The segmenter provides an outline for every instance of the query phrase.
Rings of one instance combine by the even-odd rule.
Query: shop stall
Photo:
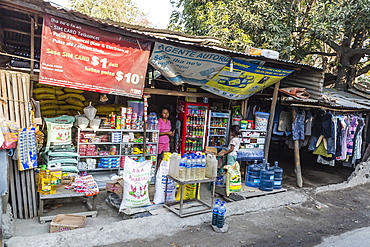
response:
[[[233,124],[241,125],[241,148],[237,159],[242,162],[268,159],[278,98],[278,89],[283,85],[296,85],[306,80],[311,81],[315,92],[307,87],[312,96],[321,97],[323,69],[262,56],[254,56],[217,47],[221,43],[216,39],[205,37],[195,37],[179,33],[95,20],[77,12],[60,10],[49,3],[37,1],[5,1],[0,4],[1,20],[4,36],[0,43],[3,50],[1,56],[8,59],[0,66],[5,69],[1,71],[2,96],[8,103],[2,105],[5,118],[17,122],[20,128],[35,127],[26,130],[21,136],[33,137],[31,155],[36,148],[38,165],[34,162],[35,156],[24,158],[33,164],[10,161],[9,170],[10,203],[15,218],[32,218],[38,215],[37,201],[41,199],[40,204],[56,191],[55,186],[68,185],[74,180],[79,182],[70,188],[94,197],[104,187],[111,174],[117,175],[116,183],[109,181],[108,186],[113,192],[121,188],[118,177],[122,175],[128,181],[136,176],[145,181],[165,181],[167,174],[158,162],[161,131],[158,127],[161,106],[169,108],[170,131],[174,135],[169,137],[169,151],[187,155],[201,165],[193,171],[204,171],[202,156],[196,157],[190,154],[206,152],[207,147],[216,148],[216,154],[230,142],[229,130]],[[130,195],[150,204],[145,182],[128,186],[132,190]],[[125,167],[139,162],[142,169],[130,170]],[[159,178],[154,178],[157,168],[162,172]],[[204,181],[205,176],[199,174],[197,181]],[[238,167],[229,167],[238,171]],[[217,179],[209,175],[212,181]]]

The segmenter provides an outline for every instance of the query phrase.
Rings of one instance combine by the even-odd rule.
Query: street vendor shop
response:
[[[53,220],[55,215],[45,215],[44,207],[50,200],[76,198],[85,199],[91,211],[82,212],[83,216],[97,216],[96,196],[103,190],[107,193],[107,200],[127,215],[150,204],[163,205],[181,217],[211,211],[214,191],[221,188],[226,197],[243,190],[244,178],[251,179],[247,185],[257,187],[253,178],[260,179],[246,164],[256,162],[263,164],[263,169],[274,172],[267,163],[277,116],[285,115],[277,107],[285,99],[279,90],[297,86],[303,81],[311,82],[303,94],[295,94],[317,102],[322,98],[323,69],[262,56],[254,56],[217,47],[219,40],[206,37],[201,37],[123,24],[118,25],[95,20],[76,12],[59,9],[46,2],[32,1],[2,1],[0,5],[2,34],[1,45],[1,115],[4,140],[0,159],[7,160],[8,168],[4,170],[5,189],[1,191],[3,202],[10,204],[14,218],[26,219],[39,216],[42,223]],[[274,179],[264,179],[260,191],[281,192],[282,171],[277,164],[274,169],[278,172]],[[222,159],[217,154],[230,150],[230,131],[240,140],[235,163],[227,164],[229,154]],[[200,184],[211,184],[212,202],[205,202],[198,194]],[[200,208],[190,212],[183,208],[185,199],[194,199]]]

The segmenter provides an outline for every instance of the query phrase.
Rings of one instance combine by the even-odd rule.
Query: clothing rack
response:
[[[323,106],[310,105],[300,104],[290,104],[290,106],[295,107],[300,107],[313,108],[317,108],[329,110],[336,112],[351,112],[366,111],[370,111],[370,109],[350,109],[352,110],[346,109],[339,109],[331,108]]]

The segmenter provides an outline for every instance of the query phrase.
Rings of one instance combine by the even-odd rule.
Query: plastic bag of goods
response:
[[[229,196],[231,192],[232,193],[235,192],[242,191],[241,175],[240,170],[240,166],[238,162],[236,162],[232,165],[228,165],[224,166],[224,169],[227,169],[226,180],[226,195]]]
[[[123,199],[120,207],[120,211],[126,208],[140,207],[145,206],[150,204],[148,188],[150,176],[151,165],[151,161],[147,160],[142,162],[136,162],[130,158],[126,156],[125,161],[123,176],[124,182],[124,190]]]
[[[67,144],[71,144],[72,142],[71,133],[71,129],[75,120],[75,118],[71,116],[63,115],[62,116],[53,118],[46,118],[44,119],[46,123],[48,132],[47,139],[46,150],[48,149],[51,143],[58,144],[58,145]]]
[[[169,155],[164,155],[163,159],[161,162],[156,175],[155,191],[154,198],[153,202],[156,204],[164,203],[165,194],[166,180],[166,176],[168,175],[169,169]],[[169,179],[168,178],[167,191],[167,196],[166,201],[175,201],[176,184],[173,180]]]
[[[1,122],[0,127],[0,149],[14,149],[17,147],[18,137],[18,127],[16,123],[14,122],[8,121],[4,120],[6,121]]]

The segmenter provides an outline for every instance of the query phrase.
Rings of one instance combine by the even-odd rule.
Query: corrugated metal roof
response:
[[[323,103],[327,104],[333,107],[349,108],[360,109],[369,109],[370,111],[370,99],[365,98],[354,94],[350,92],[343,91],[337,90],[330,88],[324,88],[323,91],[323,100],[322,98]]]
[[[232,50],[221,45],[219,39],[214,37],[200,36],[195,36],[184,33],[177,32],[169,30],[151,28],[125,23],[119,23],[108,20],[102,20],[90,17],[82,13],[52,4],[48,1],[38,0],[3,0],[2,3],[19,4],[23,3],[30,7],[30,3],[40,8],[33,7],[32,9],[45,13],[57,15],[63,18],[70,17],[71,20],[76,21],[78,20],[76,18],[80,19],[79,21],[85,24],[91,25],[96,27],[100,23],[102,30],[106,26],[116,29],[122,30],[129,33],[135,34],[153,39],[152,41],[161,41],[182,44],[182,45],[199,47],[210,51],[226,53],[233,57],[237,56],[241,56],[245,58],[265,61],[267,66],[282,66],[282,67],[291,65],[291,67],[308,68],[321,70],[323,69],[309,65],[280,59],[273,59],[260,56],[248,55],[245,53]],[[106,31],[113,31],[111,28]]]

